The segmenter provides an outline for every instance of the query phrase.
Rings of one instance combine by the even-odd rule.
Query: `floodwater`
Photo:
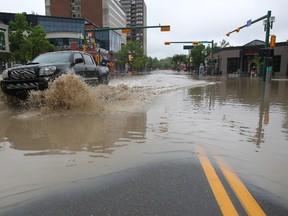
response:
[[[206,149],[211,157],[217,155],[223,157],[237,174],[244,180],[277,196],[282,201],[288,204],[288,80],[273,80],[269,85],[256,78],[227,78],[193,77],[183,73],[168,71],[159,71],[145,75],[112,79],[108,86],[87,87],[78,77],[72,76],[63,77],[55,82],[46,92],[34,92],[25,104],[13,103],[0,93],[0,208],[33,196],[33,192],[67,183],[92,178],[161,160],[172,160],[176,158],[187,158],[195,153],[194,145],[200,145]]]

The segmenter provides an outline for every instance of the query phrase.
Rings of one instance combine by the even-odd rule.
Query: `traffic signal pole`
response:
[[[226,36],[229,37],[231,33],[236,32],[238,33],[242,28],[248,27],[255,23],[256,23],[262,20],[266,19],[265,28],[265,32],[266,30],[264,51],[267,51],[269,48],[269,44],[270,30],[272,27],[272,22],[274,22],[274,18],[272,21],[271,12],[272,11],[268,11],[267,14],[267,15],[261,17],[253,21],[252,20],[248,20],[246,24],[242,26],[237,28],[234,30],[227,33]],[[264,57],[263,66],[263,70],[262,68],[263,74],[263,81],[266,81],[267,70],[269,70],[269,74],[271,69],[268,65],[270,55],[268,56],[265,55]],[[269,51],[268,53],[270,53]]]

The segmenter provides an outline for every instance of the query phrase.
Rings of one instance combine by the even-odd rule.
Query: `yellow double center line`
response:
[[[199,146],[195,146],[196,150],[199,152],[198,156],[213,193],[224,216],[233,216],[238,214],[222,183],[221,182],[215,170],[209,160],[203,148]],[[228,182],[242,205],[246,211],[248,215],[255,215],[259,216],[266,215],[264,212],[252,196],[238,177],[228,166],[223,159],[219,157],[215,157],[217,163]]]

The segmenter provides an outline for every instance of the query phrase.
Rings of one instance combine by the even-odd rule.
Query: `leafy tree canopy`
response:
[[[30,60],[31,60],[40,54],[45,52],[54,51],[55,47],[45,38],[46,34],[43,28],[39,25],[33,27],[32,25],[28,23],[26,19],[25,14],[15,14],[15,21],[10,21],[9,26],[9,34],[10,48],[12,55],[12,60],[23,64]]]

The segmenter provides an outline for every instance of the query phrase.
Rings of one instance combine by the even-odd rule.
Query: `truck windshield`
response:
[[[43,54],[35,58],[32,62],[33,63],[63,63],[70,62],[71,60],[71,53],[67,53],[63,52],[64,53],[49,53]]]

